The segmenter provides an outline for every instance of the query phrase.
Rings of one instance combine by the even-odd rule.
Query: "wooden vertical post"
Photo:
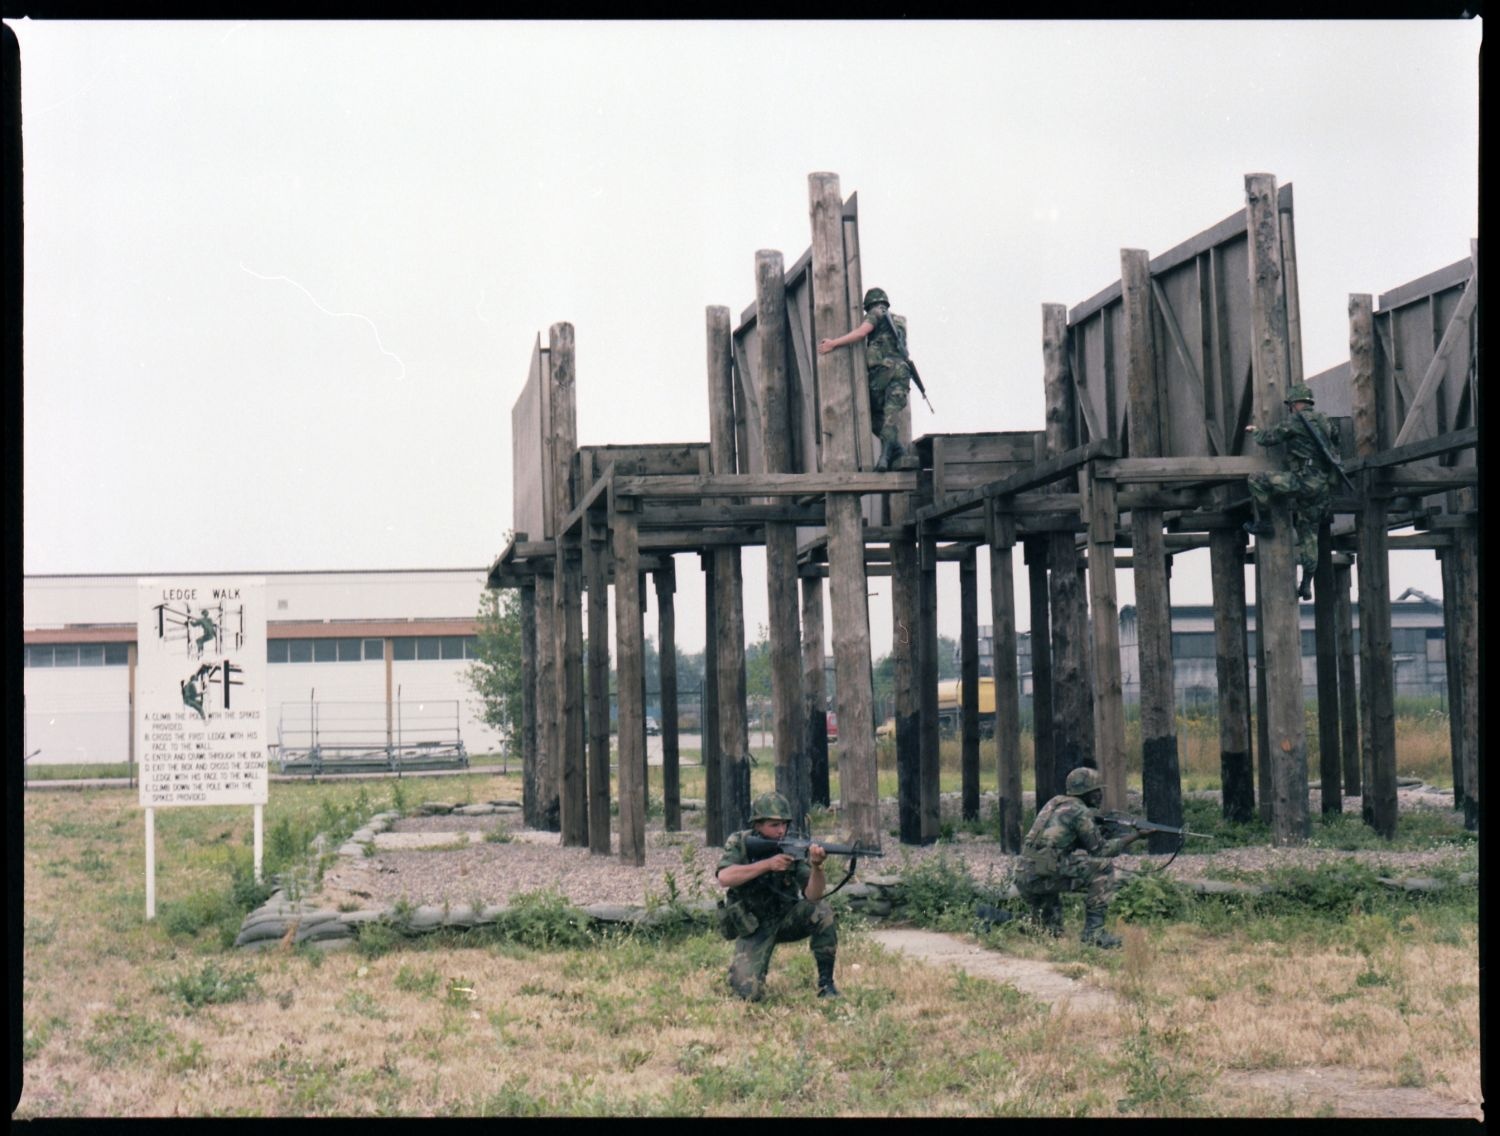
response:
[[[1023,539],[1023,558],[1028,570],[1032,682],[1032,710],[1034,745],[1035,804],[1038,809],[1061,791],[1063,774],[1058,773],[1054,749],[1050,615],[1047,562],[1048,542],[1046,537],[1034,536]]]
[[[809,760],[810,799],[813,804],[825,808],[830,804],[830,794],[826,714],[827,698],[824,671],[824,654],[823,588],[821,575],[810,575],[801,578],[802,685],[804,702],[805,742]]]
[[[1321,813],[1325,815],[1341,813],[1343,796],[1339,747],[1341,738],[1338,679],[1337,632],[1330,526],[1326,521],[1320,526],[1318,559],[1314,579],[1314,608],[1315,628]]]
[[[972,821],[979,820],[980,785],[979,764],[979,724],[978,711],[979,693],[978,636],[977,558],[973,547],[966,547],[959,562],[961,619],[960,642],[961,722],[961,806],[963,819]]]
[[[556,632],[555,578],[549,566],[536,576],[535,593],[536,690],[537,732],[536,792],[537,828],[552,832],[560,832],[559,766],[562,732]]]
[[[921,664],[924,629],[921,614],[921,576],[912,495],[901,494],[891,497],[892,527],[900,530],[891,543],[893,641],[892,646],[899,841],[906,844],[922,844],[920,780],[923,728],[921,682],[927,680]]]
[[[1166,554],[1160,509],[1136,508],[1131,513],[1133,572],[1137,600],[1143,795],[1148,820],[1179,827],[1182,823],[1181,782],[1175,720],[1176,712]],[[1172,408],[1162,403],[1154,337],[1154,315],[1148,254],[1142,249],[1121,250],[1122,303],[1125,322],[1126,373],[1129,411],[1130,456],[1140,458],[1165,456],[1167,449],[1167,424]],[[1178,843],[1170,834],[1154,833],[1147,839],[1150,852],[1169,853]]]
[[[1264,610],[1261,600],[1263,593],[1261,559],[1257,551],[1254,566],[1254,577],[1257,597],[1256,608],[1256,670],[1255,693],[1256,701],[1254,719],[1256,748],[1257,804],[1259,819],[1268,826],[1272,823],[1273,809],[1272,780],[1272,759],[1270,749],[1268,718],[1268,682],[1264,630]]]
[[[1452,606],[1459,615],[1454,619],[1456,634],[1444,647],[1455,656],[1454,682],[1450,683],[1450,714],[1456,714],[1460,724],[1458,739],[1460,754],[1461,804],[1467,830],[1477,831],[1482,807],[1478,784],[1480,696],[1478,630],[1479,590],[1479,538],[1476,512],[1474,523],[1452,530],[1453,586],[1444,593],[1444,607]],[[1460,509],[1476,509],[1474,490],[1465,490],[1457,494]]]
[[[1238,529],[1215,529],[1210,535],[1210,551],[1219,713],[1219,735],[1223,818],[1244,824],[1252,819],[1255,807],[1253,762],[1251,744],[1244,549],[1246,536]]]
[[[1464,801],[1462,768],[1461,709],[1462,690],[1457,675],[1458,658],[1454,647],[1458,640],[1459,630],[1455,625],[1459,617],[1458,610],[1452,601],[1457,591],[1454,576],[1456,556],[1452,545],[1435,550],[1440,568],[1443,602],[1444,644],[1444,663],[1449,725],[1451,772],[1453,780],[1454,809],[1462,809]],[[1453,494],[1449,494],[1450,507]]]
[[[1000,511],[993,497],[986,504],[986,525],[990,548],[990,593],[991,597],[995,696],[995,721],[994,734],[997,750],[999,839],[1002,851],[1014,854],[1021,850],[1022,779],[1021,774],[1019,687],[1013,565],[1015,538],[1013,517]]]
[[[561,537],[558,541],[558,554],[554,562],[557,613],[559,702],[561,709],[561,753],[559,794],[562,841],[565,846],[583,846],[588,844],[587,760],[583,673],[582,596],[581,556],[577,537]]]
[[[1360,733],[1351,601],[1351,569],[1348,561],[1334,564],[1335,621],[1338,663],[1338,685],[1340,704],[1342,771],[1342,791],[1349,796],[1362,796]]]
[[[558,782],[560,826],[564,846],[580,846],[587,843],[587,760],[584,742],[582,663],[581,578],[577,542],[562,531],[562,521],[572,510],[574,498],[571,464],[577,447],[574,330],[570,323],[560,321],[549,328],[550,458],[554,508],[554,613],[553,631],[556,655],[558,747],[554,757]]]
[[[803,730],[797,553],[795,525],[778,522],[766,524],[766,564],[776,787],[790,804],[796,825],[806,825],[811,806],[811,788]],[[763,416],[764,462],[767,473],[792,473],[787,318],[783,259],[779,251],[763,250],[756,254],[757,326]]]
[[[918,637],[917,674],[916,679],[920,702],[920,732],[917,774],[917,815],[918,843],[925,844],[935,842],[941,833],[940,798],[940,735],[938,717],[937,557],[935,540],[919,524]]]
[[[1087,495],[1089,535],[1088,578],[1094,659],[1094,694],[1096,753],[1099,769],[1114,771],[1114,800],[1110,799],[1110,779],[1106,779],[1106,806],[1124,809],[1125,729],[1115,552],[1117,509],[1117,486],[1113,480],[1094,478],[1090,469],[1090,489]]]
[[[1089,680],[1087,603],[1078,570],[1078,553],[1073,531],[1061,530],[1050,533],[1047,556],[1050,580],[1052,652],[1053,755],[1059,788],[1068,771],[1081,766],[1098,767],[1094,751],[1093,699]],[[1043,305],[1043,350],[1047,454],[1055,457],[1076,445],[1075,405],[1066,351],[1066,312],[1061,305]],[[1105,804],[1112,809],[1124,806],[1124,769],[1113,770],[1103,770]],[[1087,475],[1079,474],[1080,490]]]
[[[538,775],[537,662],[537,608],[535,583],[527,582],[520,590],[522,697],[521,755],[522,759],[522,813],[525,824],[534,829],[542,828]],[[385,651],[389,659],[391,651],[388,643]]]
[[[714,847],[722,845],[729,835],[724,825],[722,802],[722,760],[719,742],[719,706],[717,606],[716,601],[715,556],[711,551],[700,554],[705,586],[705,612],[704,681],[701,702],[701,760],[704,770],[705,844]]]
[[[607,856],[611,850],[610,719],[609,692],[610,667],[608,582],[611,553],[607,523],[585,517],[586,539],[585,553],[588,594],[588,723],[589,727],[588,772],[588,831],[590,853]]]
[[[675,565],[669,556],[665,566],[653,573],[657,599],[661,711],[662,766],[664,825],[665,831],[681,831],[681,809],[678,682],[675,637]]]
[[[1306,738],[1303,698],[1301,640],[1290,510],[1279,500],[1271,508],[1272,536],[1257,538],[1257,561],[1261,571],[1257,598],[1258,628],[1266,656],[1267,722],[1271,743],[1272,842],[1279,846],[1305,842],[1309,832]],[[1276,183],[1270,174],[1250,174],[1245,177],[1250,261],[1252,348],[1256,418],[1261,427],[1269,427],[1284,401],[1290,381],[1290,350]]]
[[[857,494],[829,493],[825,513],[828,536],[829,574],[840,729],[840,798],[852,839],[879,843],[878,790],[874,733],[870,639],[861,501]],[[836,174],[816,173],[809,176],[814,341],[847,333],[850,315],[842,216],[843,206]],[[818,357],[817,370],[823,438],[822,467],[828,471],[852,471],[859,468],[856,418],[852,360],[847,348]]]
[[[1358,554],[1361,678],[1360,689],[1365,749],[1363,811],[1367,823],[1388,840],[1395,835],[1397,820],[1394,697],[1394,667],[1391,649],[1390,603],[1385,499],[1376,495],[1376,471],[1361,471],[1362,508],[1356,519]],[[1380,411],[1375,379],[1376,346],[1371,297],[1365,293],[1350,296],[1350,367],[1356,452],[1361,458],[1375,455],[1381,446],[1378,424]]]
[[[620,860],[625,864],[642,867],[645,857],[645,787],[640,778],[645,764],[643,706],[639,695],[644,672],[644,644],[642,634],[638,530],[634,500],[616,499],[612,513],[615,565],[615,626],[617,661],[618,717],[619,843]]]
[[[731,832],[747,826],[749,807],[749,759],[745,701],[743,591],[740,549],[734,546],[714,549],[714,594],[718,703],[718,743],[720,755],[720,795],[723,825]],[[708,308],[708,362],[711,459],[714,473],[735,473],[737,464],[730,316],[728,308],[716,306]]]

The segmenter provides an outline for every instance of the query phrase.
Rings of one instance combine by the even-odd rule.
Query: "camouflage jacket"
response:
[[[900,341],[893,335],[884,317],[888,311],[888,304],[876,303],[865,314],[865,319],[875,328],[865,340],[865,358],[867,369],[901,362],[906,359],[905,347],[906,323],[904,318],[893,314],[889,318],[900,334]]]
[[[1311,473],[1322,476],[1329,476],[1333,473],[1319,448],[1307,431],[1296,419],[1295,415],[1289,413],[1285,419],[1265,429],[1257,430],[1252,437],[1262,446],[1285,444],[1285,462],[1287,470],[1301,474]],[[1315,409],[1302,412],[1304,419],[1328,441],[1329,447],[1336,455],[1339,451],[1338,432],[1328,417]]]
[[[1089,807],[1079,798],[1061,793],[1048,801],[1037,815],[1023,842],[1022,858],[1043,867],[1043,861],[1056,861],[1076,850],[1081,850],[1094,857],[1114,857],[1125,846],[1126,836],[1107,839],[1096,822],[1097,812]]]
[[[796,862],[792,869],[784,872],[768,872],[744,884],[727,889],[727,902],[740,903],[760,916],[780,916],[802,899],[811,873],[809,862],[805,859]],[[753,833],[752,829],[739,831],[730,835],[726,841],[716,872],[727,867],[751,863],[745,844],[745,838]]]

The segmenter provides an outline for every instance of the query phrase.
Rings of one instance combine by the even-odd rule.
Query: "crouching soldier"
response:
[[[818,974],[818,997],[838,997],[833,977],[838,936],[832,907],[822,899],[827,886],[824,871],[825,851],[818,843],[809,845],[806,861],[781,853],[751,862],[744,842],[751,833],[778,842],[786,836],[792,812],[786,798],[777,793],[764,793],[752,804],[751,829],[734,833],[727,839],[716,875],[717,882],[728,891],[719,912],[721,933],[737,942],[728,977],[733,993],[750,1002],[763,998],[765,981],[775,944],[809,939]]]
[[[1068,773],[1063,793],[1050,799],[1038,813],[1025,839],[1016,872],[1015,886],[1031,907],[1033,916],[1052,936],[1062,935],[1061,892],[1084,891],[1085,917],[1081,940],[1105,948],[1120,947],[1121,939],[1103,930],[1109,903],[1116,889],[1112,858],[1142,835],[1137,831],[1107,840],[1095,818],[1103,797],[1102,778],[1097,770],[1082,766]]]

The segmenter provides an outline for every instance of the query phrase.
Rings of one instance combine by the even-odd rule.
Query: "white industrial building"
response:
[[[381,571],[264,571],[25,576],[23,606],[25,745],[30,763],[109,763],[133,760],[132,706],[135,671],[139,579],[166,576],[214,583],[228,575],[265,579],[267,618],[267,711],[272,742],[304,747],[311,741],[334,744],[446,745],[460,739],[469,754],[498,751],[502,740],[484,721],[464,675],[475,652],[476,618],[487,575],[484,568]]]

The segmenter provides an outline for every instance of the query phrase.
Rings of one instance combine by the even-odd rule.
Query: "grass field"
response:
[[[1126,948],[1109,954],[1001,926],[987,936],[1006,955],[1043,961],[1115,997],[1115,1009],[1075,1021],[1006,985],[918,965],[880,948],[853,918],[843,920],[838,1002],[814,999],[812,959],[801,944],[778,950],[767,1003],[749,1007],[727,997],[723,981],[731,946],[702,930],[598,939],[580,933],[542,883],[504,936],[403,940],[372,934],[352,950],[283,949],[255,955],[226,949],[244,913],[266,894],[250,877],[250,808],[158,809],[158,919],[145,922],[143,820],[131,790],[94,789],[25,795],[24,1088],[16,1117],[188,1115],[735,1115],[1286,1116],[1338,1111],[1275,1089],[1275,1077],[1306,1068],[1350,1072],[1377,1086],[1418,1090],[1450,1102],[1479,1101],[1477,889],[1459,887],[1428,897],[1389,892],[1348,862],[1286,881],[1277,899],[1254,903],[1185,895],[1157,880],[1128,887],[1116,901]],[[373,812],[422,800],[519,798],[519,777],[486,770],[443,780],[274,784],[266,811],[267,870],[290,871],[318,831],[340,837]],[[973,884],[942,860],[920,880],[919,920],[937,929],[967,930]],[[1455,846],[1457,868],[1477,869],[1474,835],[1432,819],[1405,825],[1392,849]],[[1313,826],[1322,847],[1378,845],[1353,817]],[[701,795],[701,771],[684,770],[684,796]],[[756,790],[770,783],[769,760],[752,771]],[[1191,823],[1214,823],[1212,803]]]

